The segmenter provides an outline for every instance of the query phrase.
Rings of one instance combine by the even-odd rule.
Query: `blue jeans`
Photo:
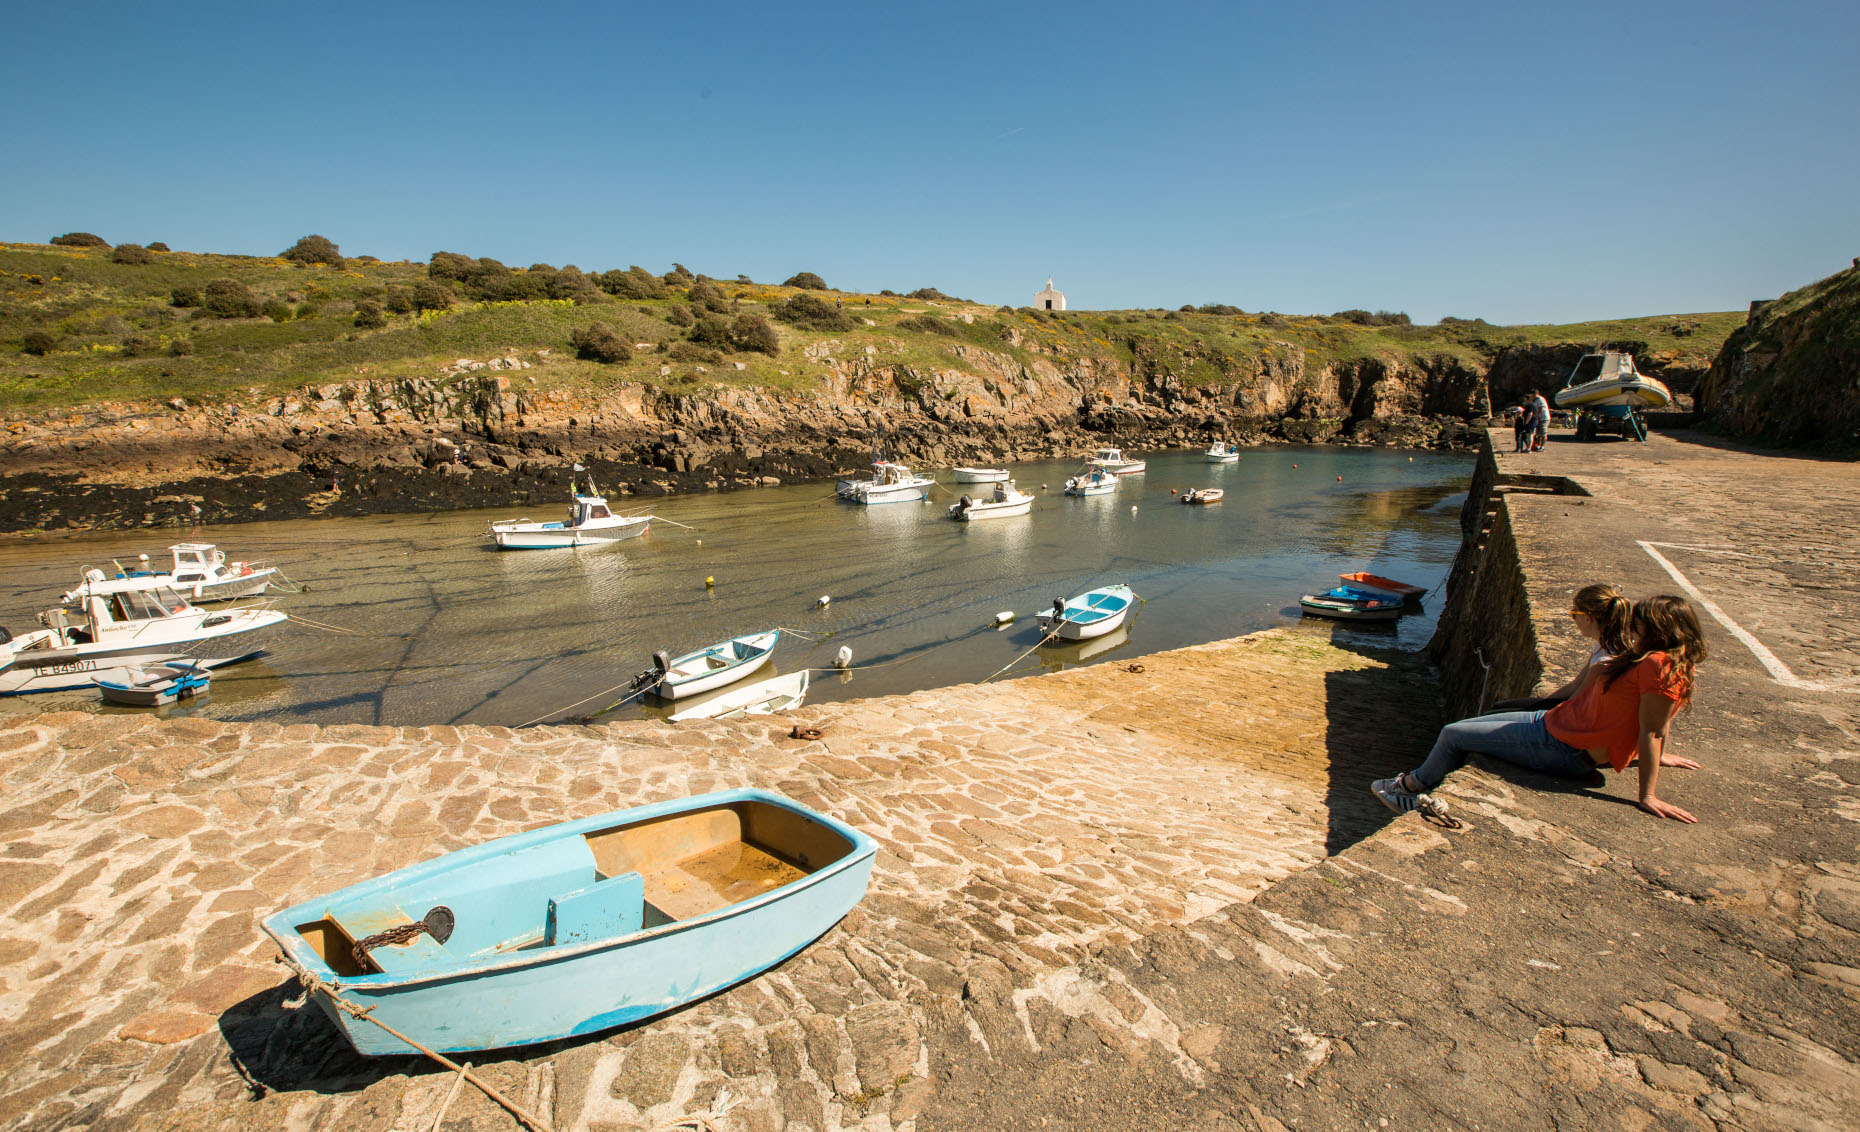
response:
[[[1543,723],[1545,710],[1494,714],[1466,719],[1444,726],[1424,763],[1409,774],[1424,792],[1437,788],[1449,772],[1462,767],[1473,753],[1485,754],[1523,768],[1562,777],[1587,777],[1598,768],[1586,752],[1552,736]]]

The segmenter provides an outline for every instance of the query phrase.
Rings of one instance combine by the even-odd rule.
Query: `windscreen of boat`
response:
[[[161,618],[185,610],[186,601],[171,590],[140,590],[120,593],[112,596],[109,603],[113,618],[121,622]]]
[[[1596,354],[1583,356],[1578,363],[1570,380],[1570,385],[1578,385],[1588,383],[1596,380],[1602,375],[1605,359],[1603,355]]]

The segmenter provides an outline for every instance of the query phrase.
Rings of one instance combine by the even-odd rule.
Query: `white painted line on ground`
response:
[[[1743,557],[1754,557],[1728,548],[1708,547],[1690,547],[1673,544],[1635,540],[1681,586],[1690,597],[1707,611],[1736,638],[1747,647],[1776,681],[1788,687],[1814,691],[1860,692],[1860,680],[1810,681],[1797,676],[1768,647],[1730,618],[1728,614],[1687,579],[1681,571],[1655,548],[1684,549],[1714,553],[1725,553]]]

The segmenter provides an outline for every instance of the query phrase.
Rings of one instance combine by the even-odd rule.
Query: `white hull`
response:
[[[670,722],[681,722],[693,719],[727,719],[778,712],[801,706],[809,686],[809,674],[806,669],[789,675],[772,677],[723,694],[714,699],[670,716]]]
[[[1207,462],[1213,464],[1224,464],[1237,463],[1238,457],[1238,452],[1221,454],[1211,452],[1204,455]]]
[[[1661,409],[1671,402],[1670,390],[1656,379],[1636,375],[1632,378],[1593,382],[1556,391],[1554,402],[1559,408],[1575,408],[1625,405],[1640,409]]]
[[[765,653],[758,658],[702,676],[671,685],[661,682],[656,693],[663,698],[676,700],[686,698],[723,687],[742,679],[766,666],[771,658],[771,653]]]
[[[249,575],[227,579],[216,583],[200,583],[190,586],[184,584],[174,587],[194,602],[219,602],[257,596],[265,591],[278,569],[271,567],[254,571]]]
[[[575,528],[559,525],[553,527],[543,524],[511,522],[492,524],[493,537],[500,549],[559,549],[590,545],[600,545],[634,538],[646,532],[650,524],[650,517],[643,517],[609,525]]]
[[[1133,461],[1109,462],[1090,461],[1093,465],[1101,468],[1109,474],[1114,475],[1126,475],[1144,472],[1146,468],[1146,461]]]
[[[889,503],[912,502],[926,498],[931,480],[918,483],[873,486],[862,482],[842,481],[839,495],[847,500],[864,505],[876,505]]]
[[[661,699],[671,700],[687,698],[736,683],[767,665],[780,638],[780,629],[736,638],[674,659],[652,689]],[[743,658],[742,651],[748,651],[752,654]]]
[[[1129,611],[1127,607],[1114,615],[1092,622],[1077,624],[1070,621],[1062,622],[1054,635],[1060,639],[1073,642],[1088,640],[1108,635],[1122,626],[1127,618]]]
[[[179,663],[152,666],[148,669],[130,669],[123,681],[101,680],[95,682],[105,701],[128,706],[151,707],[172,704],[183,698],[193,698],[205,695],[209,690],[210,678],[206,672],[192,671],[190,662],[187,666]]]
[[[982,469],[961,467],[953,469],[954,483],[989,484],[1006,481],[1010,478],[1010,473],[1004,469]]]
[[[247,659],[263,651],[261,633],[286,618],[276,613],[274,619],[254,624],[251,628],[194,640],[171,640],[90,648],[29,650],[15,654],[12,667],[0,671],[0,697],[91,688],[96,680],[130,683],[132,669],[143,669],[180,656],[196,659],[204,667],[215,668]],[[194,650],[212,654],[195,658]]]

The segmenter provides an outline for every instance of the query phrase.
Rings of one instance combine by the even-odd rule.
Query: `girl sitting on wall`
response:
[[[1524,768],[1562,777],[1585,778],[1602,765],[1618,771],[1639,762],[1639,807],[1648,813],[1688,823],[1698,820],[1690,812],[1659,799],[1655,791],[1661,765],[1696,769],[1697,762],[1665,753],[1665,744],[1673,718],[1692,700],[1694,668],[1708,656],[1697,614],[1682,597],[1658,594],[1634,605],[1628,621],[1632,647],[1585,675],[1586,680],[1572,699],[1547,711],[1519,711],[1476,717],[1444,726],[1426,760],[1416,770],[1372,783],[1372,793],[1398,814],[1418,809],[1421,795],[1438,787],[1448,773],[1464,765],[1473,753],[1483,753]]]
[[[1547,710],[1573,698],[1581,692],[1603,663],[1628,651],[1630,647],[1630,617],[1632,604],[1615,585],[1599,583],[1586,586],[1575,594],[1569,613],[1577,630],[1595,645],[1580,672],[1561,687],[1545,696],[1497,701],[1492,707],[1495,712]]]

